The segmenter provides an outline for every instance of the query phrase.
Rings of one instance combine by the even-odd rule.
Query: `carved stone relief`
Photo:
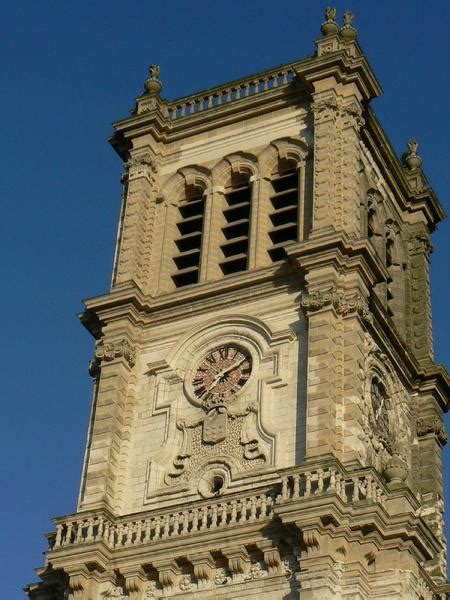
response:
[[[241,319],[230,318],[187,336],[164,362],[152,366],[154,403],[153,415],[163,414],[166,422],[166,432],[160,447],[152,456],[149,465],[146,497],[148,501],[169,494],[185,499],[187,494],[199,495],[206,498],[220,495],[240,476],[274,465],[275,437],[270,428],[270,422],[264,423],[262,406],[267,411],[274,390],[285,386],[281,375],[286,363],[287,352],[271,347],[271,343],[277,346],[296,339],[292,331],[277,334],[279,339],[272,343],[268,330],[254,331],[261,325],[246,317]]]
[[[363,319],[369,321],[373,320],[369,309],[368,304],[361,294],[347,294],[342,290],[333,287],[328,290],[302,294],[300,303],[302,310],[306,313],[316,312],[328,306],[332,306],[338,315],[344,317],[356,313]]]
[[[370,336],[366,333],[365,346],[365,361],[363,370],[364,380],[364,389],[363,400],[361,404],[362,425],[360,436],[363,445],[360,456],[364,465],[372,465],[381,472],[387,468],[408,469],[411,463],[411,427],[408,403],[408,396],[401,383],[388,357],[382,353]]]
[[[256,418],[257,410],[255,405],[249,405],[244,412],[233,412],[225,407],[212,408],[201,420],[189,423],[182,421],[177,424],[183,433],[183,444],[181,452],[174,461],[172,470],[166,475],[166,483],[170,485],[189,481],[206,465],[233,465],[240,473],[265,465],[267,458],[266,453],[263,451],[256,426]],[[217,489],[211,488],[211,495],[218,495],[224,491],[227,479],[223,478],[223,484]],[[211,481],[214,484],[213,477]]]

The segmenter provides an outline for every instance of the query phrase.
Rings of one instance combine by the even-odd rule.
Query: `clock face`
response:
[[[192,383],[195,395],[201,402],[211,406],[219,404],[235,396],[242,388],[250,377],[252,366],[251,356],[244,350],[235,346],[230,345],[226,345],[209,352],[196,369]]]

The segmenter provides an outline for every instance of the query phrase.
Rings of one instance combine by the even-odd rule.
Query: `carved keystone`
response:
[[[265,540],[257,543],[257,547],[263,552],[264,558],[264,562],[266,566],[268,571],[268,575],[277,575],[282,574],[283,571],[281,557],[278,548],[273,545],[272,541],[268,540]]]
[[[187,558],[193,565],[195,578],[196,577],[199,590],[208,587],[213,578],[215,570],[215,563],[210,553],[208,552],[200,552],[202,553],[189,554]]]
[[[234,581],[242,581],[247,573],[249,573],[251,561],[246,549],[243,545],[222,550],[222,552],[228,560],[228,567]]]
[[[163,589],[163,594],[168,596],[174,592],[174,589],[180,579],[181,571],[174,559],[165,559],[158,561],[153,561],[152,565],[158,572],[159,581]]]

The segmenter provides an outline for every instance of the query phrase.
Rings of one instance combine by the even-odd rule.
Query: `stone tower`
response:
[[[329,8],[314,56],[172,101],[162,99],[159,67],[153,66],[132,116],[117,122],[110,142],[125,162],[123,201],[111,292],[87,301],[82,321],[97,341],[90,371],[94,381],[93,405],[77,513],[56,519],[39,582],[26,588],[32,600],[75,600],[180,598],[185,599],[444,599],[447,595],[441,452],[447,438],[442,419],[450,398],[450,375],[433,361],[429,283],[430,234],[444,214],[422,170],[416,141],[399,161],[369,104],[382,90],[357,42],[351,13],[346,12],[342,28]]]

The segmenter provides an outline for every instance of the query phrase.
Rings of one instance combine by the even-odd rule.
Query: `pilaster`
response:
[[[97,343],[94,361],[98,374],[97,388],[87,452],[85,470],[81,488],[79,510],[105,507],[115,512],[119,506],[117,495],[117,478],[120,456],[122,439],[126,434],[125,421],[126,411],[129,398],[130,375],[136,361],[136,354],[134,346],[126,337],[109,341],[102,339]]]
[[[152,291],[150,283],[150,265],[154,234],[158,184],[158,166],[155,152],[149,145],[131,150],[129,159],[125,164],[125,172],[123,176],[123,204],[117,246],[113,279],[113,286],[132,281],[144,292]]]
[[[432,247],[426,227],[421,224],[411,228],[409,243],[409,258],[410,276],[409,280],[410,294],[409,336],[411,340],[411,348],[418,361],[423,364],[430,364],[433,359],[433,347],[429,266],[429,258],[432,251]]]

